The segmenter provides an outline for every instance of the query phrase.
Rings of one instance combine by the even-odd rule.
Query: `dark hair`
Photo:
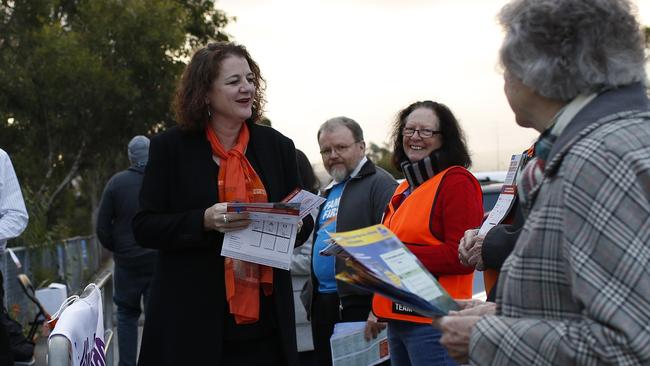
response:
[[[338,116],[340,117],[335,117],[328,120],[321,125],[317,133],[317,139],[319,139],[322,132],[325,131],[331,131],[339,126],[343,126],[349,129],[351,132],[356,143],[357,142],[364,141],[363,133],[362,129],[358,123],[352,119],[344,116]]]
[[[438,151],[442,155],[440,160],[444,161],[444,166],[439,167],[440,171],[450,166],[458,165],[467,168],[471,167],[471,159],[466,144],[464,134],[457,120],[449,108],[441,103],[426,100],[413,103],[399,112],[393,127],[391,138],[393,142],[393,155],[392,160],[393,166],[401,172],[402,171],[400,163],[408,159],[404,151],[402,130],[406,123],[407,117],[415,110],[421,108],[427,108],[433,111],[439,119],[442,142],[442,146]]]
[[[231,55],[245,58],[254,76],[255,91],[253,101],[251,121],[255,123],[262,113],[265,101],[264,95],[265,87],[265,81],[262,76],[258,65],[252,58],[244,46],[228,42],[211,43],[195,52],[190,62],[186,67],[179,82],[174,99],[173,106],[177,121],[181,128],[189,130],[202,130],[208,119],[208,106],[205,102],[205,96],[209,91],[214,80],[219,76],[220,68],[222,61]]]
[[[311,164],[309,160],[305,154],[300,150],[296,149],[296,157],[299,177],[301,182],[301,188],[306,190],[312,193],[317,194],[320,187],[320,183],[316,177]]]

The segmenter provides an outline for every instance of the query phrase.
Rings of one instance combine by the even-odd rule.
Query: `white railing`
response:
[[[110,268],[112,268],[112,263],[109,264],[96,278],[93,282],[100,289],[102,296],[103,317],[105,333],[104,338],[105,344],[104,349],[106,366],[113,366],[113,299],[113,274]],[[48,366],[73,366],[72,357],[72,347],[68,339],[61,335],[53,335],[48,342]],[[84,297],[87,293],[83,292],[80,297]]]

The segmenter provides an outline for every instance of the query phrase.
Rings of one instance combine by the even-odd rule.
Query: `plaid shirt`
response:
[[[641,85],[634,85],[602,94],[577,115],[558,140],[549,157],[541,184],[533,190],[527,220],[514,250],[504,264],[498,286],[496,315],[482,317],[472,331],[470,346],[470,363],[477,365],[629,365],[650,364],[650,116],[644,89]]]

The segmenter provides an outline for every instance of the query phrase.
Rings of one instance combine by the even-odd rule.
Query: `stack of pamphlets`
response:
[[[298,224],[300,220],[300,203],[279,203],[228,203],[227,208],[228,212],[247,212],[251,221],[249,226],[241,230],[225,233],[221,252],[223,256],[282,269],[289,270],[293,250],[297,235]]]
[[[376,225],[353,231],[336,233],[329,233],[332,243],[319,253],[326,255],[335,255],[346,260],[347,270],[336,275],[337,279],[361,288],[387,297],[398,303],[410,307],[423,316],[432,317],[444,316],[451,310],[459,310],[458,305],[422,264],[390,230],[382,225]]]
[[[290,269],[291,259],[300,221],[326,200],[305,190],[296,189],[281,202],[267,203],[244,203],[228,202],[227,207],[227,212],[247,212],[252,224],[241,230],[225,233],[221,254],[223,256],[274,267],[286,270]]]
[[[326,200],[326,199],[322,197],[305,190],[300,189],[296,189],[281,201],[288,203],[300,203],[300,217],[301,219],[307,216],[313,210],[321,206]]]

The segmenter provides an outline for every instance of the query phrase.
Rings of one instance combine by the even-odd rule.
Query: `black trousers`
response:
[[[13,366],[13,360],[12,353],[10,347],[10,342],[6,328],[5,323],[1,320],[4,318],[0,315],[0,366]],[[4,314],[7,311],[4,307],[4,293],[3,276],[1,271],[0,273],[0,313]]]
[[[316,292],[312,300],[311,322],[312,332],[312,338],[314,346],[314,353],[317,366],[332,366],[331,355],[331,349],[329,339],[333,333],[334,325],[340,321],[339,298],[336,293],[320,293]]]
[[[318,366],[332,366],[330,339],[336,323],[345,322],[366,321],[371,307],[371,296],[347,296],[341,301],[336,293],[318,293],[317,291],[312,300],[311,323],[315,357]]]
[[[340,298],[341,304],[341,322],[351,322],[366,321],[371,310],[372,304],[372,295],[353,295]]]
[[[275,335],[271,335],[258,339],[239,341],[232,341],[224,340],[224,345],[221,364],[219,365],[226,366],[282,366],[286,365],[283,349],[279,336]]]

